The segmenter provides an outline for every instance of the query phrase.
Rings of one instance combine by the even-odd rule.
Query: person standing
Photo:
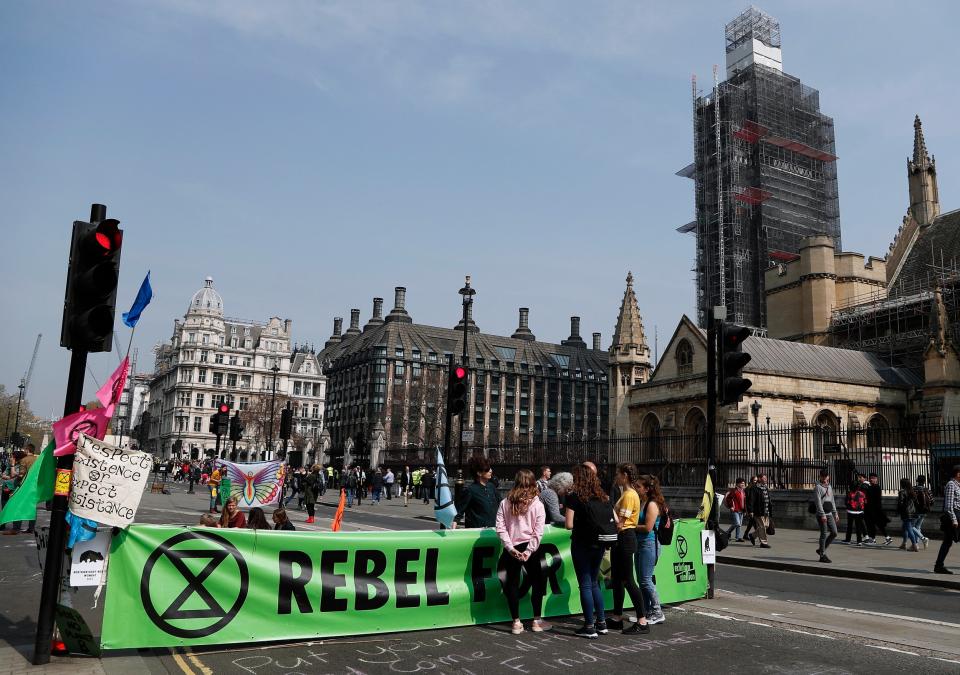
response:
[[[933,504],[933,497],[931,492],[926,485],[926,479],[924,475],[917,475],[914,491],[917,511],[914,526],[924,549],[928,548],[929,540],[922,532],[922,527],[925,517],[931,511]]]
[[[539,491],[539,498],[543,502],[546,513],[546,523],[553,525],[565,525],[565,519],[560,499],[571,489],[573,480],[571,474],[567,472],[561,472],[551,477],[546,486]]]
[[[511,632],[516,635],[524,632],[524,627],[520,619],[519,602],[522,570],[530,584],[533,619],[531,630],[538,633],[548,630],[553,626],[542,619],[542,608],[546,585],[539,548],[545,525],[545,510],[539,498],[533,472],[523,469],[516,474],[513,487],[497,508],[495,519],[495,528],[503,546],[498,568],[504,570],[505,576],[502,581],[502,587],[513,622]]]
[[[741,535],[741,529],[745,509],[746,495],[746,482],[744,478],[736,478],[735,487],[726,493],[723,504],[730,509],[733,522],[726,532],[728,536],[735,530],[735,542],[743,542]]]
[[[219,469],[215,466],[207,482],[210,498],[210,513],[219,513],[220,511],[217,507],[219,492],[219,488],[221,480],[221,474]]]
[[[943,513],[941,517],[941,527],[944,537],[936,561],[934,571],[941,574],[953,574],[945,565],[946,557],[953,543],[960,542],[960,464],[952,467],[952,479],[946,484],[944,492]]]
[[[606,513],[612,518],[613,514],[608,495],[602,489],[595,471],[584,465],[579,465],[573,469],[573,491],[566,497],[566,528],[571,530],[571,555],[577,578],[585,624],[574,634],[589,639],[596,639],[599,635],[608,631],[604,609],[604,602],[598,579],[605,549],[600,543],[592,523],[591,512]]]
[[[436,479],[435,475],[431,469],[424,469],[420,477],[420,488],[422,496],[422,500],[423,504],[428,504],[433,495],[434,489],[436,485]]]
[[[912,484],[909,478],[901,478],[897,501],[897,512],[901,519],[903,542],[899,548],[908,550],[912,552],[918,552],[919,537],[916,532],[914,522],[916,515],[916,502]],[[908,541],[910,545],[906,546]]]
[[[814,500],[820,532],[818,553],[820,563],[828,563],[832,562],[826,554],[827,549],[838,535],[838,524],[839,518],[835,503],[834,493],[831,485],[829,472],[825,469],[821,469],[819,476],[819,482],[814,489]]]
[[[319,476],[320,466],[315,464],[311,469],[311,471],[304,480],[303,488],[304,494],[304,502],[306,506],[308,516],[305,523],[315,523],[315,505],[319,489],[320,478]]]
[[[383,490],[384,490],[385,481],[384,477],[379,468],[374,471],[371,481],[372,485],[372,504],[379,504]],[[389,500],[389,488],[387,494]]]
[[[752,496],[758,481],[758,475],[752,475],[750,481],[745,490],[745,510],[743,519],[745,524],[744,528],[743,539],[750,540],[751,544],[755,546],[755,540],[750,538],[750,533],[754,525],[753,518],[753,514],[750,510],[753,497]]]
[[[24,447],[24,454],[16,462],[9,475],[13,476],[14,487],[18,488],[23,482],[36,461],[35,446],[33,443],[27,443]],[[3,535],[26,534],[30,535],[34,534],[36,519],[27,521],[16,521],[10,523],[10,528],[3,531]],[[22,522],[26,522],[27,526],[27,530],[21,530]]]
[[[394,490],[395,476],[391,469],[388,467],[385,474],[383,476],[383,487],[385,490],[387,500],[391,500],[393,491]]]
[[[407,507],[413,485],[413,475],[410,470],[410,466],[405,466],[403,472],[400,476],[400,488],[402,492],[404,501],[404,507]]]
[[[753,546],[758,539],[762,548],[770,548],[767,538],[767,529],[770,524],[770,519],[772,512],[772,502],[768,487],[766,474],[759,474],[757,482],[750,496],[747,509],[751,512],[753,525],[757,534],[750,534],[749,539]]]
[[[857,540],[856,547],[863,547],[863,539],[866,533],[864,521],[864,510],[866,502],[866,496],[859,481],[854,480],[851,484],[845,499],[845,505],[847,516],[847,524],[845,542],[843,543],[849,544],[854,530],[856,531]]]
[[[648,625],[662,624],[666,620],[662,610],[659,596],[653,577],[659,555],[660,545],[656,537],[656,531],[660,523],[661,514],[667,512],[666,504],[657,477],[650,475],[644,475],[636,482],[635,487],[641,500],[641,511],[636,530],[638,549],[635,560],[637,569],[638,584],[644,601],[645,614]]]
[[[357,494],[357,481],[356,476],[352,468],[345,468],[341,476],[343,487],[346,491],[347,497],[347,507],[352,508],[354,499]]]
[[[885,545],[890,545],[893,539],[888,534],[886,529],[889,519],[883,509],[882,500],[882,489],[879,483],[879,479],[877,473],[870,473],[869,480],[864,487],[866,495],[865,517],[868,536],[866,543],[875,545],[877,533],[885,538]]]
[[[539,468],[540,476],[536,482],[538,490],[542,493],[547,487],[548,482],[550,479],[552,474],[549,466],[544,465]]]
[[[475,455],[468,461],[468,467],[474,478],[474,482],[460,492],[455,501],[457,513],[455,521],[455,527],[477,528],[494,527],[496,523],[496,514],[499,504],[497,492],[491,480],[493,472],[488,459],[481,455]]]
[[[646,617],[647,610],[643,596],[634,578],[634,556],[637,550],[637,536],[636,531],[641,509],[640,497],[633,487],[639,477],[635,464],[623,463],[617,466],[614,480],[620,488],[620,497],[614,509],[617,521],[618,531],[617,541],[611,552],[611,573],[613,589],[614,608],[606,621],[608,628],[621,629],[622,634],[649,633]],[[628,627],[623,611],[625,593],[629,594],[638,620]]]

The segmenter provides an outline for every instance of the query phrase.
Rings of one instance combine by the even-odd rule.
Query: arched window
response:
[[[687,375],[692,374],[693,364],[693,348],[688,340],[682,339],[678,345],[676,351],[677,370],[679,375]]]
[[[643,438],[643,443],[647,449],[646,456],[653,460],[657,460],[662,459],[662,452],[660,436],[661,428],[659,420],[653,412],[647,414],[643,421],[641,428],[641,434]]]
[[[891,445],[887,441],[887,437],[889,433],[889,425],[885,417],[880,414],[875,414],[868,420],[867,427],[867,446],[870,448],[878,448]]]
[[[838,417],[828,410],[824,410],[817,414],[813,421],[815,459],[823,459],[823,452],[835,452],[839,451],[839,435],[840,425]]]

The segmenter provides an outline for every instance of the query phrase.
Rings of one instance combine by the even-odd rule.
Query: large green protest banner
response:
[[[101,642],[104,649],[206,645],[317,638],[435,628],[506,621],[509,615],[496,570],[501,545],[494,530],[460,530],[324,533],[134,525],[114,537],[108,571],[107,596]],[[672,545],[662,548],[655,576],[662,602],[671,603],[703,597],[707,586],[700,545],[701,520],[678,520]],[[549,571],[544,616],[577,614],[581,610],[575,572],[571,563],[569,531],[548,527],[541,545]],[[520,608],[529,617],[529,593]]]

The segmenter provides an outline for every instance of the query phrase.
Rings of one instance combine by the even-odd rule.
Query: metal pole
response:
[[[447,402],[445,413],[444,438],[443,452],[444,456],[444,464],[449,466],[450,454],[450,430],[452,421],[452,417],[449,402],[449,392],[447,392],[445,399]],[[450,379],[449,374],[453,366],[453,356],[451,353],[448,357],[447,368],[448,376],[447,380],[449,389],[449,383]]]
[[[18,432],[22,399],[25,386],[25,380],[21,378],[21,382],[18,386],[19,390],[16,415],[15,420],[15,425],[13,435],[16,440],[15,444],[19,449],[20,441]]]
[[[715,473],[716,449],[717,367],[716,359],[719,345],[717,334],[723,332],[718,330],[719,321],[715,318],[714,310],[710,309],[709,314],[707,344],[707,421],[706,430],[707,472],[715,486],[716,475]],[[711,564],[707,566],[708,587],[707,598],[713,600],[715,585],[715,565]],[[715,502],[711,507],[711,512],[715,507]]]

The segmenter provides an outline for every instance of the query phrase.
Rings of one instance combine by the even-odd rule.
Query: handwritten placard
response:
[[[77,443],[70,509],[76,516],[89,519],[99,523],[125,528],[133,523],[153,462],[152,456],[147,453],[120,448],[100,440],[81,434]]]

